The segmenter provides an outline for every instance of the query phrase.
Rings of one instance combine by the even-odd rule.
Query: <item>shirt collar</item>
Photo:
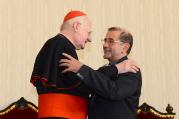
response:
[[[109,63],[109,65],[114,65],[118,63],[122,63],[121,62],[128,59],[128,58],[129,57],[126,56],[122,57],[122,58],[115,61]]]

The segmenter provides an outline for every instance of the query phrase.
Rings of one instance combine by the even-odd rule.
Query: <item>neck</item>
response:
[[[72,34],[71,33],[64,30],[63,31],[62,30],[60,34],[64,35],[76,48],[74,41],[73,40]]]
[[[108,59],[109,62],[114,62],[128,55],[125,53],[119,56]]]

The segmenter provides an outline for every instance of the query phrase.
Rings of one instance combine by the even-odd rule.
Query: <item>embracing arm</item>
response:
[[[105,66],[96,71],[91,68],[87,66],[82,64],[82,63],[70,56],[66,54],[62,54],[68,58],[69,59],[64,59],[60,60],[60,64],[58,65],[63,66],[67,68],[62,72],[66,72],[70,71],[75,72],[86,85],[93,89],[100,95],[107,98],[116,99],[120,99],[122,94],[126,94],[123,96],[127,96],[135,91],[135,89],[137,86],[137,81],[139,81],[135,79],[139,79],[138,75],[137,74],[139,73],[126,73],[124,72],[129,72],[132,70],[130,69],[134,70],[132,67],[131,69],[131,65],[122,65],[126,63],[127,60],[124,61],[124,63],[122,61],[121,63],[116,65],[117,66]],[[122,74],[118,75],[117,80],[112,80],[111,77],[115,76],[120,72],[124,73]],[[119,70],[119,65],[120,66],[124,67],[122,68],[120,68],[122,70]],[[126,89],[127,87],[127,91]]]
[[[97,94],[98,94],[106,98],[108,98],[114,100],[119,100],[126,97],[131,95],[138,89],[140,80],[142,80],[139,78],[141,78],[139,74],[140,74],[140,72],[136,73],[126,73],[118,75],[117,79],[115,80],[109,80],[104,74],[99,71],[96,71],[89,67],[85,65],[83,65],[78,72],[78,75],[80,75],[82,81],[88,86],[95,90]]]

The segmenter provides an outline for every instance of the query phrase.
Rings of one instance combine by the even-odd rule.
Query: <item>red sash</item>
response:
[[[88,108],[88,100],[84,98],[67,94],[60,94],[50,93],[48,94],[40,94],[39,97],[38,112],[38,116],[39,118],[50,117],[62,117],[72,119],[86,119]]]

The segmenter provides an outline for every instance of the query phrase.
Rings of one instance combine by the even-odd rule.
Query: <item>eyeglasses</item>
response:
[[[105,38],[102,40],[101,41],[103,44],[108,43],[106,44],[113,45],[115,43],[121,42],[119,40],[115,40],[111,38]]]

